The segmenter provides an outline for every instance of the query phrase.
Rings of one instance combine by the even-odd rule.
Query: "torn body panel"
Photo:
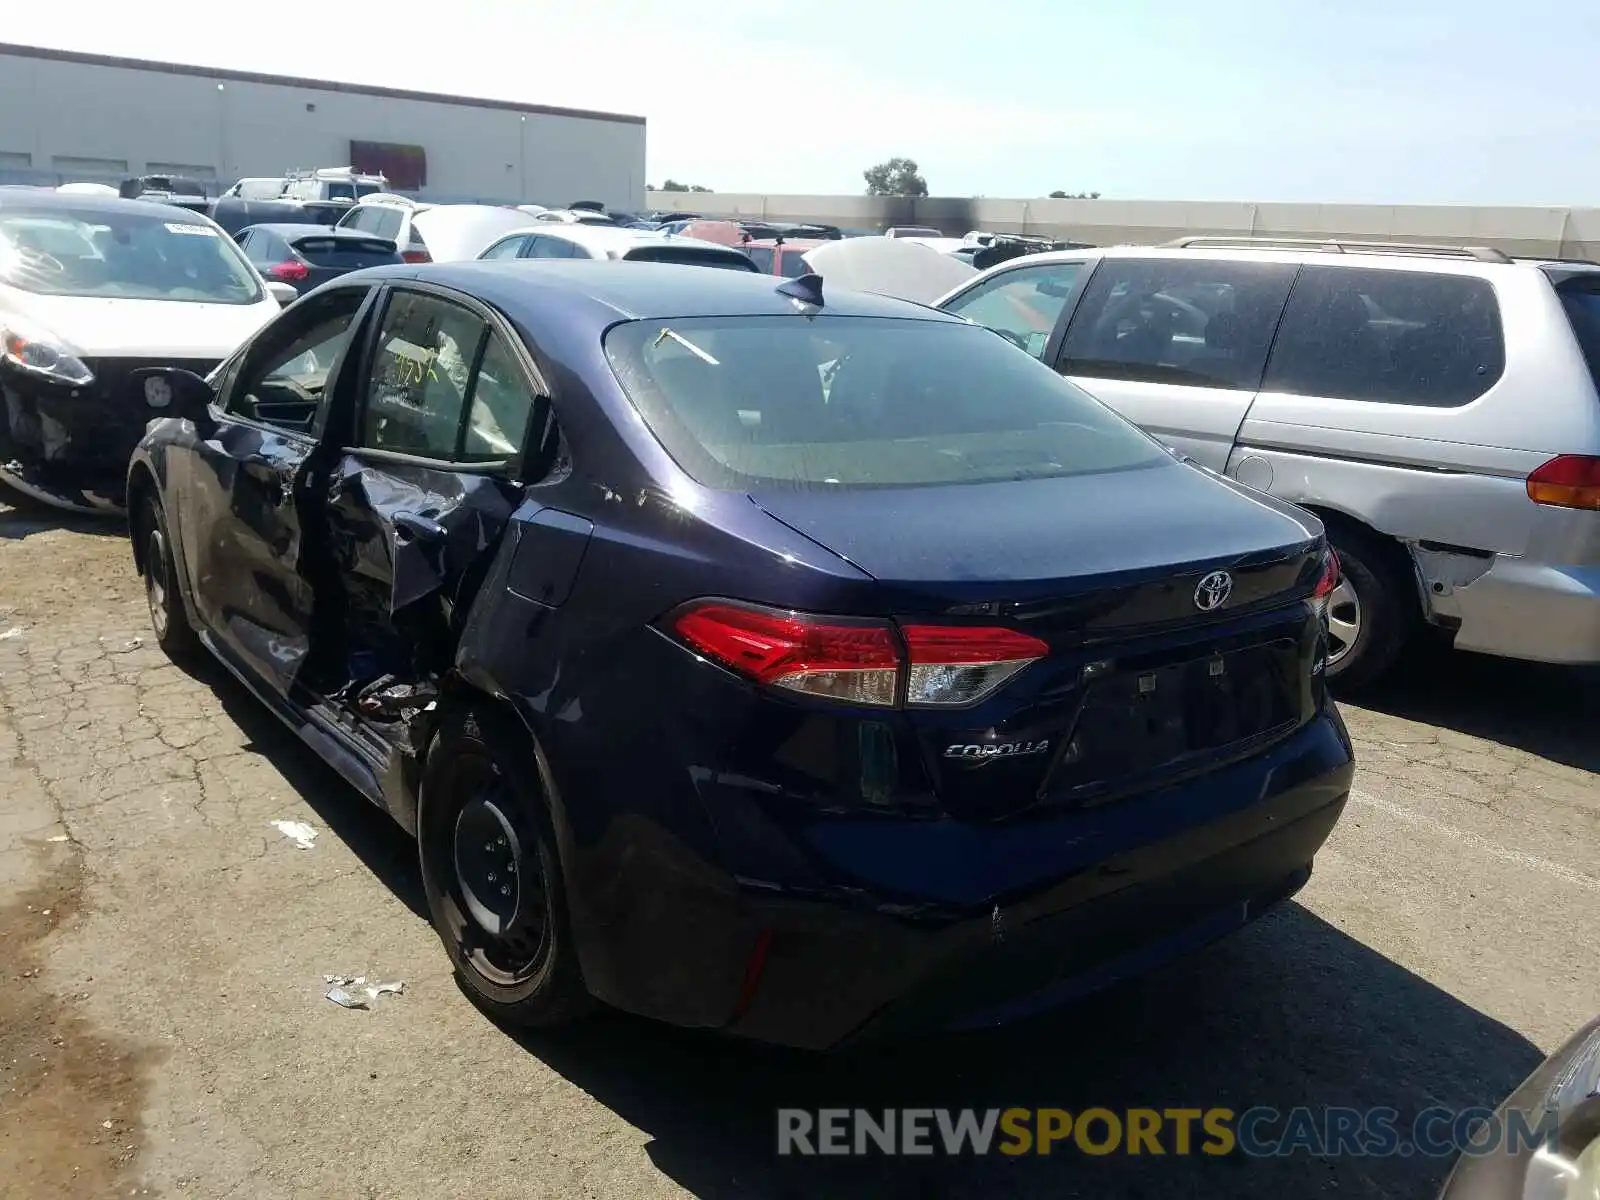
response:
[[[204,376],[217,365],[213,359],[168,360],[119,357],[83,359],[93,376],[87,383],[71,385],[0,365],[0,480],[41,502],[70,511],[97,512],[121,509],[128,463],[151,418],[160,415],[130,383],[128,374],[139,367],[176,366]]]
[[[431,732],[438,696],[453,668],[461,625],[510,521],[519,489],[503,480],[420,463],[372,462],[348,453],[335,463],[326,481],[324,585],[318,585],[317,642],[328,650],[319,656],[324,685],[316,688],[391,750],[387,770],[379,774],[391,809],[414,793],[414,773]]]

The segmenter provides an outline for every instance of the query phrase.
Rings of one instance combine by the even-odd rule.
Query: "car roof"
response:
[[[621,254],[636,248],[648,246],[686,246],[738,252],[736,248],[703,239],[665,234],[654,230],[639,230],[615,226],[554,223],[541,223],[511,231],[496,239],[497,243],[507,237],[518,235],[534,235],[555,237],[602,251],[614,251]]]
[[[198,215],[194,210],[158,202],[80,193],[58,193],[53,190],[13,185],[0,185],[0,209],[11,207],[45,210],[56,208],[80,212],[138,214],[154,218],[162,216],[171,221],[173,212],[182,212],[190,222]]]
[[[344,276],[341,283],[389,280],[415,280],[439,284],[485,301],[513,318],[540,319],[548,309],[570,313],[588,303],[596,325],[625,320],[700,316],[793,315],[797,310],[797,299],[777,289],[793,282],[760,272],[713,270],[693,265],[554,259],[533,261],[479,260],[371,268]],[[965,324],[964,320],[915,303],[872,294],[828,289],[824,281],[823,315],[914,319]]]

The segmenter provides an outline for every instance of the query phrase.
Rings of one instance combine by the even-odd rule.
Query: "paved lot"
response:
[[[1425,1159],[1254,1162],[1136,1158],[797,1163],[772,1157],[777,1105],[1105,1106],[1387,1104],[1403,1110],[1498,1101],[1542,1055],[1600,1007],[1600,685],[1596,677],[1464,657],[1420,654],[1390,692],[1347,714],[1361,753],[1359,792],[1300,899],[1215,949],[1076,1007],[1005,1031],[826,1059],[781,1054],[603,1015],[564,1035],[516,1039],[491,1026],[459,993],[424,916],[411,845],[220,673],[183,674],[148,641],[143,600],[121,537],[0,512],[0,1195],[22,1197],[480,1197],[706,1197],[1431,1196],[1445,1165]],[[324,974],[404,978],[407,990],[362,1013],[326,1002]],[[269,824],[302,819],[322,831],[312,850],[299,850]]]

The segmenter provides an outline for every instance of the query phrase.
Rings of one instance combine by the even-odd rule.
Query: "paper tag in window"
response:
[[[165,227],[170,233],[193,236],[216,237],[218,232],[210,227],[202,225],[181,223],[165,223]]]

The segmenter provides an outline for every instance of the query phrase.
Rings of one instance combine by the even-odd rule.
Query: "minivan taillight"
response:
[[[705,601],[688,605],[669,620],[670,628],[692,649],[757,683],[851,704],[892,707],[902,702],[909,707],[964,707],[986,698],[1026,666],[1047,654],[1048,646],[1038,639],[1003,627],[908,625],[897,630],[889,621],[817,616],[728,601]]]
[[[1528,476],[1526,483],[1527,496],[1540,505],[1575,509],[1600,510],[1600,457],[1572,455],[1562,455],[1545,463]]]
[[[426,250],[414,249],[405,249],[401,255],[403,263],[424,264],[431,262],[431,256]]]

